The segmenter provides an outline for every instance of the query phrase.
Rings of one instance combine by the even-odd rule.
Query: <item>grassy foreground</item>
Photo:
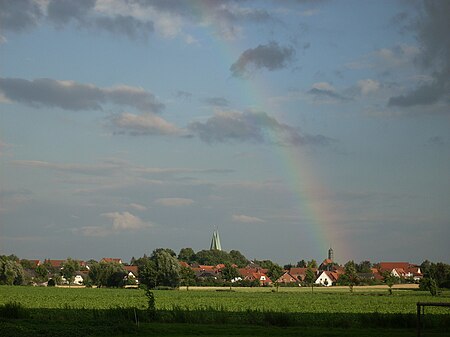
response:
[[[231,292],[217,289],[188,291],[155,291],[157,309],[153,320],[149,318],[146,299],[143,290],[113,289],[13,287],[0,286],[0,330],[3,336],[61,336],[77,330],[77,336],[223,336],[375,336],[410,336],[415,334],[416,322],[416,302],[431,301],[450,302],[450,293],[446,292],[438,298],[431,297],[428,293],[412,290],[395,290],[393,295],[389,295],[386,289],[367,288],[351,293],[346,289],[333,289],[320,288],[311,293],[309,289],[285,288],[276,293],[267,288],[247,289],[235,289]],[[424,336],[437,336],[450,335],[450,310],[446,308],[426,308]]]

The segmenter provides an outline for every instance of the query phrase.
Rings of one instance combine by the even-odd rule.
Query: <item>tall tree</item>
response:
[[[195,283],[195,272],[190,267],[182,266],[180,269],[180,284],[186,286],[186,289],[189,290],[189,286],[194,285]]]
[[[239,271],[234,267],[230,264],[226,264],[221,273],[222,277],[225,281],[229,282],[230,288],[231,290],[232,281],[238,277],[240,276]]]
[[[245,267],[248,263],[249,262],[248,260],[240,251],[236,250],[231,250],[229,253],[230,258],[232,263],[236,264],[239,268],[241,268]]]
[[[194,250],[191,248],[182,248],[179,253],[178,255],[178,259],[179,261],[183,261],[187,263],[191,263],[195,254]]]
[[[308,267],[306,271],[305,278],[304,280],[306,284],[311,286],[311,288],[312,292],[313,292],[315,277],[315,275],[311,267]]]
[[[177,287],[180,281],[180,266],[178,261],[175,256],[166,250],[155,250],[152,254],[151,258],[155,264],[155,268],[157,272],[157,284],[162,286]]]
[[[284,271],[282,267],[275,263],[269,269],[267,273],[267,275],[272,281],[275,285],[278,292],[279,284],[278,280],[284,273]]]
[[[62,265],[61,274],[69,283],[69,287],[73,282],[75,275],[75,273],[80,270],[78,269],[80,268],[79,263],[75,260],[74,260],[69,257]]]
[[[309,268],[317,268],[318,266],[317,261],[315,259],[311,259],[313,260],[308,261],[307,266]]]
[[[24,281],[24,273],[22,265],[19,263],[19,259],[14,255],[8,256],[0,256],[0,284],[13,285],[21,285]]]
[[[307,263],[303,258],[301,261],[297,262],[297,263],[296,267],[301,268],[305,268],[307,267]]]

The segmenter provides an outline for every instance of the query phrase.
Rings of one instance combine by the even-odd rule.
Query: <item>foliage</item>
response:
[[[301,268],[305,268],[307,267],[307,263],[303,258],[301,261],[297,262],[297,263],[296,267]]]
[[[76,272],[79,271],[80,267],[79,263],[75,260],[74,260],[69,257],[63,264],[62,266],[61,273],[64,278],[69,282],[69,286],[73,282],[75,275]]]
[[[232,263],[237,265],[240,269],[241,268],[245,267],[248,263],[249,262],[248,260],[240,251],[236,250],[231,250],[229,253],[230,258]]]
[[[310,286],[311,286],[311,291],[313,291],[314,283],[315,279],[315,275],[313,271],[309,266],[306,271],[305,276],[304,283]]]
[[[221,273],[222,275],[222,277],[225,281],[230,282],[240,276],[239,272],[236,268],[229,264],[226,264]]]
[[[89,277],[91,282],[99,287],[121,287],[124,283],[124,279],[127,274],[122,265],[118,263],[114,262],[101,262],[99,263],[95,262],[90,265]]]
[[[180,270],[180,284],[186,286],[188,291],[189,287],[195,284],[195,272],[189,267],[182,266]]]
[[[19,285],[23,284],[24,280],[24,271],[22,266],[19,262],[19,259],[14,255],[7,256],[3,255],[0,258],[0,284],[13,285]]]
[[[194,250],[191,248],[182,248],[179,253],[178,255],[178,259],[179,261],[183,261],[189,263],[193,262],[193,258],[195,254]]]
[[[314,259],[311,260],[307,262],[307,267],[310,268],[318,268],[318,265],[316,260]]]
[[[231,259],[229,255],[226,251],[214,250],[202,250],[198,252],[197,252],[194,257],[194,261],[202,265],[216,265],[221,264],[232,263]]]
[[[372,265],[370,261],[366,260],[365,261],[361,261],[360,263],[355,265],[356,271],[358,273],[371,273],[371,271]]]
[[[143,259],[140,261],[139,272],[141,283],[146,285],[150,289],[160,286],[177,287],[180,283],[180,276],[181,268],[176,258],[169,250],[163,249],[155,249],[150,258]]]
[[[429,291],[432,296],[436,296],[439,292],[439,287],[438,289],[437,283],[433,278],[425,277],[427,278],[422,278],[419,284],[419,289],[425,291]]]
[[[47,281],[49,272],[46,266],[44,265],[40,265],[36,267],[35,271],[37,278],[38,281]]]
[[[392,288],[394,284],[399,283],[399,278],[395,276],[388,272],[387,272],[383,275],[384,281],[389,288],[389,294],[392,295]]]

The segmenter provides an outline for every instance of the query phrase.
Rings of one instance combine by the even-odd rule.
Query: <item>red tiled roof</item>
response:
[[[138,272],[138,266],[125,266],[123,267],[126,271],[131,272],[136,276],[137,276]]]
[[[47,259],[43,262],[46,264],[48,263],[49,264],[53,267],[62,267],[62,263],[63,264],[67,261],[65,260],[55,260]]]
[[[122,260],[119,258],[104,258],[100,261],[102,262],[106,262],[108,263],[112,262],[122,264]]]

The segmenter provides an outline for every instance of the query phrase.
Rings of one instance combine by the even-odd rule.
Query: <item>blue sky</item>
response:
[[[450,98],[450,10],[448,1],[255,1],[47,0],[0,1],[0,254],[15,254],[23,258],[89,258],[141,256],[159,247],[207,249],[215,225],[219,228],[224,250],[238,249],[249,258],[270,259],[280,263],[294,263],[302,259],[324,259],[331,244],[338,262],[400,260],[419,263],[425,259],[449,262],[450,212],[450,143],[449,128]]]

